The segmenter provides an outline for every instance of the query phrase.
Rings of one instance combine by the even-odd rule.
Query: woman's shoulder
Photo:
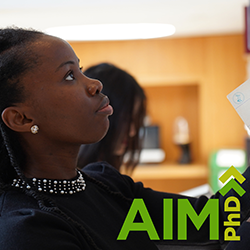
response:
[[[83,172],[92,178],[101,182],[106,185],[114,191],[120,192],[127,197],[132,198],[134,198],[135,192],[139,189],[144,187],[141,183],[134,183],[134,182],[129,176],[121,174],[121,173],[109,164],[106,162],[95,162],[97,163],[92,163],[85,166],[82,170]]]
[[[36,201],[32,198],[24,194],[24,193],[14,189],[12,189],[2,193],[0,196],[0,216],[2,217],[8,213],[22,209],[30,208],[34,209],[38,209],[38,206]]]
[[[26,196],[24,193],[13,190],[8,190],[10,191],[6,191],[0,195],[0,231],[4,230],[5,232],[9,232],[13,233],[15,230],[15,228],[20,228],[24,230],[32,219],[36,219],[43,216],[41,215],[44,214],[39,212],[42,210],[39,210],[38,205],[36,201],[30,197]]]
[[[48,213],[40,209],[38,203],[34,198],[24,194],[24,193],[17,190],[10,190],[5,192],[0,195],[0,232],[4,227],[6,231],[14,229],[14,225],[18,226],[22,225],[22,228],[25,224],[25,228],[32,220],[43,222]]]
[[[69,244],[66,239],[70,238],[72,241],[72,249],[80,249],[79,247],[74,248],[76,239],[72,233],[72,227],[67,220],[62,218],[54,213],[40,209],[35,199],[15,190],[10,190],[0,195],[0,245],[2,250],[17,249],[23,250],[26,249],[46,249],[50,250],[55,249],[65,249],[63,243]],[[46,235],[46,240],[43,239]]]
[[[83,172],[88,174],[93,177],[98,178],[102,178],[102,176],[107,176],[105,175],[112,177],[112,176],[121,177],[122,175],[120,172],[108,163],[104,161],[99,162],[91,163],[87,165],[83,168],[82,169]]]
[[[2,226],[4,221],[5,222],[12,221],[13,223],[19,221],[24,221],[31,218],[41,218],[46,214],[47,214],[46,210],[42,211],[39,207],[37,200],[30,196],[29,196],[18,190],[12,189],[13,190],[6,191],[0,195],[0,229]]]

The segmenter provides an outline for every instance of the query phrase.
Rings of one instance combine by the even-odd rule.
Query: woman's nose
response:
[[[88,85],[87,88],[88,93],[92,96],[93,96],[100,93],[102,91],[103,87],[102,83],[98,80],[92,79],[91,80]]]

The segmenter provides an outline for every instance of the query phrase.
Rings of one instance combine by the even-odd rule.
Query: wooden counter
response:
[[[176,193],[184,191],[188,189],[196,187],[200,185],[206,184],[208,179],[208,170],[207,166],[200,164],[180,165],[164,164],[159,165],[141,165],[137,166],[133,173],[130,175],[135,181],[139,181],[143,182],[145,187],[149,187],[155,190],[167,192],[171,192]]]

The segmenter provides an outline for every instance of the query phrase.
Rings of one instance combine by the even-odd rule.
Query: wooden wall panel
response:
[[[105,61],[113,63],[121,67],[131,73],[145,89],[152,99],[157,98],[158,93],[150,94],[150,88],[155,86],[159,87],[170,86],[196,85],[199,93],[197,100],[197,114],[190,118],[195,121],[197,132],[194,137],[197,142],[195,151],[202,163],[207,163],[210,152],[215,149],[223,147],[244,147],[244,138],[246,134],[243,127],[243,123],[236,113],[227,99],[226,95],[246,80],[246,61],[244,55],[244,42],[242,34],[214,36],[201,37],[166,39],[160,39],[129,41],[95,42],[70,42],[81,61],[81,65],[85,68],[91,65]],[[186,98],[184,94],[180,101],[182,106],[185,98],[189,103],[191,98]],[[166,119],[166,130],[170,129],[171,126]],[[189,106],[191,110],[194,104],[190,103]]]
[[[204,61],[206,72],[205,76],[202,82],[201,91],[201,136],[202,134],[201,142],[202,154],[205,160],[211,150],[224,147],[244,147],[244,138],[246,133],[243,127],[243,123],[229,102],[226,97],[231,91],[246,80],[246,62],[244,56],[244,47],[243,36],[218,36],[206,38],[206,57]]]
[[[152,124],[160,126],[161,138],[161,145],[166,154],[165,163],[177,163],[180,157],[181,151],[179,147],[174,143],[173,138],[173,128],[175,119],[179,116],[183,117],[188,121],[190,130],[192,158],[194,162],[199,162],[200,158],[199,131],[199,116],[198,111],[199,101],[198,97],[200,92],[198,91],[199,85],[192,84],[188,85],[166,86],[149,87],[145,87],[146,94],[148,98],[148,114],[152,120]]]

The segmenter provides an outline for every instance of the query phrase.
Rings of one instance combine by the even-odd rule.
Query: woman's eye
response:
[[[74,72],[70,72],[66,77],[65,80],[70,81],[74,80],[75,79],[73,73]]]

